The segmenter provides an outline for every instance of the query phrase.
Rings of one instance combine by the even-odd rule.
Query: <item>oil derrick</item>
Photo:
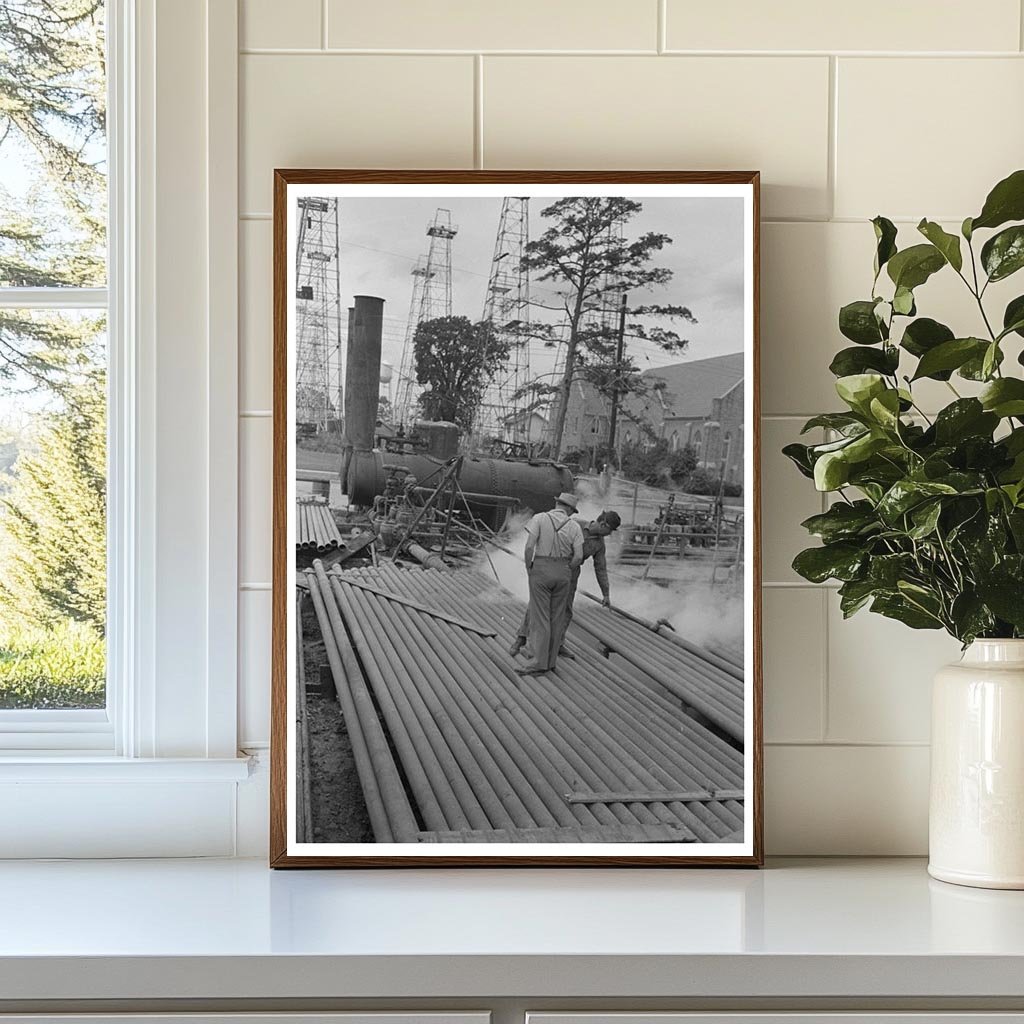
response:
[[[507,359],[495,372],[485,390],[474,424],[476,438],[502,437],[515,442],[528,441],[528,420],[514,414],[528,405],[528,399],[517,398],[518,392],[529,382],[529,274],[521,265],[529,238],[529,198],[504,197],[502,205],[482,319],[509,345]]]
[[[400,423],[407,424],[418,402],[419,390],[416,380],[414,342],[416,328],[424,321],[452,315],[452,281],[451,242],[459,229],[451,224],[451,211],[438,207],[433,221],[427,226],[426,233],[430,240],[427,255],[419,259],[412,271],[413,288],[399,372],[395,410],[396,418]]]
[[[338,201],[331,198],[302,197],[298,201],[298,233],[296,259],[296,336],[295,395],[296,423],[314,429],[325,429],[329,420],[340,415],[340,394],[331,380],[332,358],[340,368],[340,294]]]

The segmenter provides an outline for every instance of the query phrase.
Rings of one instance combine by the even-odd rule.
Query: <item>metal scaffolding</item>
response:
[[[504,197],[502,204],[482,319],[509,342],[508,358],[490,380],[478,410],[473,432],[479,439],[497,437],[514,442],[529,441],[529,419],[517,413],[529,404],[519,397],[519,391],[529,382],[529,273],[522,265],[529,239],[529,199],[524,197]]]
[[[298,199],[298,232],[296,258],[296,338],[295,395],[296,423],[324,430],[329,420],[338,417],[341,411],[340,352],[340,288],[338,200],[333,198],[302,197]]]
[[[412,271],[413,283],[411,301],[396,390],[395,419],[405,425],[413,416],[420,396],[416,378],[414,343],[415,331],[421,322],[452,315],[452,275],[451,242],[459,229],[451,223],[451,211],[444,208],[438,208],[433,221],[427,226],[426,233],[430,240],[427,255],[420,257]]]

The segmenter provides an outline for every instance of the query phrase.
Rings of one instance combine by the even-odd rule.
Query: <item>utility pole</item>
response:
[[[614,384],[612,394],[608,445],[609,449],[614,449],[616,436],[619,399],[619,383],[624,355],[625,324],[627,309],[627,293],[622,293],[620,304]]]

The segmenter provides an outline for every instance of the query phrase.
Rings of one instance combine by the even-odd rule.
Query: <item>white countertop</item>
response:
[[[930,880],[923,861],[904,859],[773,860],[765,870],[636,869],[269,871],[262,862],[241,860],[85,862],[8,862],[0,865],[0,1000],[215,998],[456,998],[585,996],[718,998],[775,996],[1024,997],[1024,894],[967,889]]]

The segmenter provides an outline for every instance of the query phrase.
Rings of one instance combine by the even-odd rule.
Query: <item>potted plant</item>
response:
[[[872,297],[848,303],[839,312],[839,331],[852,345],[837,352],[830,365],[843,410],[814,416],[803,429],[825,428],[824,444],[791,444],[783,450],[802,473],[833,498],[827,511],[802,523],[821,543],[798,553],[792,566],[803,578],[818,583],[835,579],[844,618],[866,608],[916,629],[944,629],[964,645],[961,661],[938,672],[933,689],[929,872],[946,881],[990,887],[1024,888],[1024,385],[1018,336],[1024,336],[1024,293],[1012,299],[998,315],[986,290],[1024,266],[1024,172],[1020,169],[993,187],[978,215],[965,219],[958,235],[925,218],[917,227],[921,238],[900,249],[895,224],[880,215],[872,221],[876,239]],[[939,272],[956,276],[974,299],[978,315],[974,327],[944,324],[918,313],[915,290]],[[933,416],[925,412],[919,399],[924,380],[948,390],[949,402]]]

